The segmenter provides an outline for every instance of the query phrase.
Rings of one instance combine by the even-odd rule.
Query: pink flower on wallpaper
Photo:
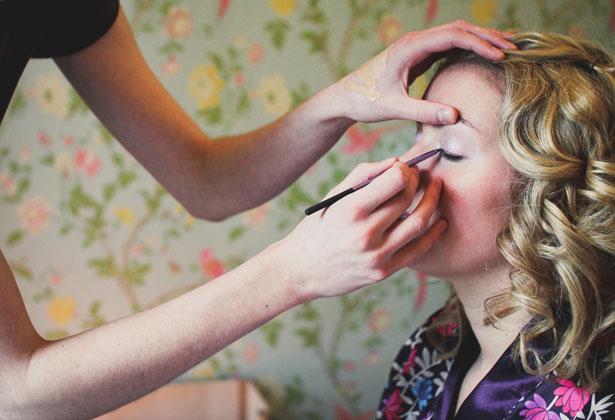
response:
[[[525,402],[525,407],[528,408],[523,410],[519,413],[527,420],[561,420],[559,415],[556,412],[547,410],[547,405],[544,399],[538,394],[534,394],[534,400],[529,400]]]
[[[72,145],[74,141],[74,137],[71,135],[66,135],[63,140],[65,144],[65,145],[70,146]]]
[[[379,353],[375,351],[371,351],[365,358],[363,362],[363,363],[366,368],[370,368],[379,365],[381,361],[381,357]]]
[[[172,39],[176,41],[188,35],[192,29],[192,17],[184,8],[180,8],[175,6],[171,6],[168,11],[166,18],[164,20],[164,34],[171,37]]]
[[[177,59],[173,56],[169,56],[162,64],[160,68],[163,75],[170,76],[174,76],[179,73],[181,69],[181,65]]]
[[[85,173],[90,176],[95,176],[100,168],[101,163],[97,156],[91,151],[78,148],[75,153],[74,164],[78,172]]]
[[[583,410],[583,408],[590,398],[589,392],[580,387],[578,387],[571,381],[563,379],[558,379],[557,381],[561,386],[554,391],[554,395],[562,396],[555,403],[556,406],[562,406],[564,413],[570,412],[570,415],[574,417],[579,412]]]
[[[21,159],[25,162],[29,162],[31,158],[31,149],[28,147],[24,147],[21,152],[20,155]]]
[[[341,149],[341,153],[349,155],[355,155],[369,150],[373,148],[383,134],[396,130],[400,127],[398,125],[377,128],[369,130],[370,129],[361,130],[358,125],[353,125],[347,130],[345,134],[351,142]]]
[[[250,344],[245,348],[244,355],[244,360],[249,363],[255,362],[258,358],[259,354],[259,350],[257,345],[255,344]]]
[[[417,278],[418,284],[418,289],[415,300],[415,304],[413,310],[415,314],[419,312],[422,308],[425,302],[427,294],[427,276],[420,272],[416,271],[415,273]]]
[[[4,189],[5,193],[9,196],[11,196],[15,194],[17,190],[17,185],[12,176],[7,173],[3,173],[0,177],[0,180]]]
[[[368,326],[371,331],[376,334],[380,334],[387,331],[391,326],[392,322],[392,318],[388,309],[384,308],[378,308],[373,311],[369,317],[368,322]]]
[[[44,198],[40,197],[30,197],[24,201],[18,210],[18,214],[23,228],[24,228],[34,235],[39,235],[47,227],[49,214],[52,210]]]
[[[250,63],[255,64],[259,62],[263,59],[264,55],[264,49],[261,43],[253,43],[250,47],[247,52],[247,59]]]
[[[227,12],[231,2],[231,0],[219,0],[218,15],[218,19],[222,19],[225,15]]]
[[[245,78],[243,73],[241,72],[235,72],[233,75],[233,79],[236,85],[241,85],[245,82]]]
[[[346,371],[351,372],[355,370],[355,364],[351,361],[345,361],[343,364],[343,369]]]
[[[44,131],[39,131],[39,140],[40,144],[44,146],[48,146],[50,145],[52,141],[48,134]]]
[[[222,263],[213,256],[210,249],[206,248],[201,251],[200,256],[200,264],[203,272],[211,278],[215,278],[225,273],[225,269]]]
[[[439,4],[438,0],[429,0],[425,20],[425,25],[431,25],[433,22],[437,13]]]

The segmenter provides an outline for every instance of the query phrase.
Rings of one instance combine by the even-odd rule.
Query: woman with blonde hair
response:
[[[615,419],[615,129],[615,61],[612,55],[593,43],[560,35],[522,32],[510,39],[519,49],[507,51],[504,61],[490,62],[470,52],[453,52],[439,67],[425,98],[450,104],[459,110],[459,122],[452,126],[418,124],[417,139],[408,156],[441,147],[440,159],[420,164],[421,183],[443,182],[439,205],[431,220],[446,217],[449,226],[432,248],[410,265],[415,269],[450,281],[455,291],[449,301],[407,340],[393,363],[376,418],[383,419],[527,419],[532,420]]]

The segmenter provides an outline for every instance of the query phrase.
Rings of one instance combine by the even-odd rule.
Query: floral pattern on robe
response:
[[[571,380],[553,377],[547,378],[525,373],[511,358],[512,344],[504,353],[488,373],[466,399],[455,415],[455,407],[461,381],[479,353],[478,343],[471,332],[465,337],[456,357],[440,358],[441,352],[429,342],[426,335],[429,325],[439,315],[435,315],[414,332],[404,344],[392,365],[388,381],[382,396],[376,418],[380,420],[528,420],[615,420],[615,375],[611,375],[599,392],[592,394]],[[437,329],[445,338],[457,339],[455,326]]]

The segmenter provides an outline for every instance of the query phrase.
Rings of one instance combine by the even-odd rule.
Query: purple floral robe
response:
[[[556,378],[548,380],[542,377],[528,374],[513,362],[511,354],[512,346],[508,348],[494,366],[465,400],[455,416],[455,411],[461,380],[474,362],[479,352],[479,346],[472,333],[467,334],[456,357],[438,359],[440,351],[430,344],[426,336],[426,331],[433,317],[421,327],[406,341],[392,365],[388,382],[382,396],[376,418],[390,420],[568,420],[576,419],[595,420],[615,420],[615,381],[612,376],[598,393],[592,394],[568,380]],[[438,329],[440,333],[455,338],[455,327]]]

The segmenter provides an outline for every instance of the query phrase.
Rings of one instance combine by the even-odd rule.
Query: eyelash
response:
[[[441,155],[444,159],[451,161],[458,161],[462,159],[463,159],[463,157],[459,155],[451,154],[447,152],[444,150],[442,150]]]

